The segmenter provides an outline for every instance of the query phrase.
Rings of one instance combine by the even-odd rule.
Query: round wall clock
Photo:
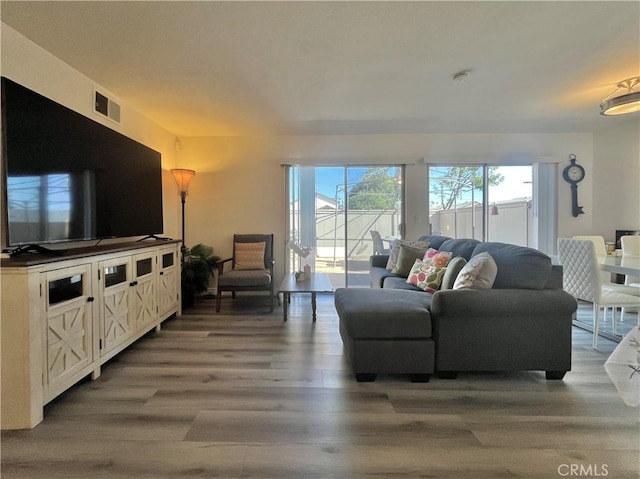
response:
[[[570,165],[563,169],[563,178],[570,184],[572,195],[572,213],[574,217],[584,214],[583,207],[578,206],[578,198],[577,191],[578,183],[584,179],[585,175],[585,171],[583,167],[576,163],[576,157],[573,153],[569,155]]]

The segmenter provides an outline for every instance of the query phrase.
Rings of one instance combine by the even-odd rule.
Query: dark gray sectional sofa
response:
[[[386,269],[387,255],[371,256],[370,289],[337,289],[334,302],[340,319],[340,331],[348,358],[358,381],[371,381],[380,373],[394,373],[411,374],[414,380],[426,381],[433,372],[444,378],[454,378],[460,371],[496,371],[545,370],[547,379],[562,379],[571,368],[571,335],[572,319],[577,307],[576,300],[562,289],[562,268],[552,264],[549,257],[536,250],[510,244],[434,236],[426,236],[419,239],[430,242],[431,247],[468,259],[482,252],[489,252],[499,269],[492,289],[440,290],[432,294],[422,291]]]

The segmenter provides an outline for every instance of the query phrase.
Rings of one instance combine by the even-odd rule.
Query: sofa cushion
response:
[[[473,251],[474,256],[480,253],[486,252],[490,254],[496,262],[498,271],[493,288],[498,289],[514,288],[531,289],[541,289],[545,288],[552,270],[551,259],[543,253],[532,248],[496,242],[479,243]]]
[[[265,286],[270,284],[271,280],[271,276],[269,271],[264,269],[260,270],[240,270],[234,269],[219,276],[218,280],[219,286],[235,286],[233,287],[242,286],[250,287],[257,286]]]
[[[429,242],[418,241],[398,240],[394,240],[391,245],[391,249],[389,255],[388,261],[386,267],[390,271],[392,271],[397,261],[400,250],[400,245],[405,245],[414,247],[419,248],[424,252],[429,248]]]
[[[440,289],[453,289],[453,286],[458,275],[462,269],[467,263],[467,261],[464,257],[458,256],[451,259],[448,264],[445,273],[443,277],[442,282]]]
[[[383,289],[397,289],[413,291],[424,293],[421,289],[416,286],[406,282],[406,278],[393,275],[395,276],[389,276],[384,279]]]
[[[497,267],[495,262],[489,253],[482,253],[472,257],[462,269],[458,275],[454,283],[453,289],[491,289],[497,274]]]
[[[369,271],[370,287],[373,288],[382,288],[386,279],[390,277],[396,276],[384,267],[376,267],[372,266]]]
[[[410,291],[377,290],[362,288],[338,288],[335,293],[334,302],[341,322],[352,339],[422,339],[431,338],[432,331],[430,314],[428,310],[431,302],[431,295]]]
[[[392,273],[406,278],[411,270],[416,260],[422,259],[425,254],[425,250],[421,248],[402,244],[400,247],[398,256],[395,265],[391,271]]]
[[[448,251],[452,252],[454,257],[457,256],[461,256],[468,260],[470,259],[476,246],[481,243],[475,239],[463,238],[465,239],[449,239],[443,242],[438,249],[441,251]]]

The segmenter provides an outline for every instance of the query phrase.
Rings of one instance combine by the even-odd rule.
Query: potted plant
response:
[[[193,306],[196,295],[207,290],[209,285],[209,281],[213,274],[217,263],[221,258],[214,254],[213,247],[203,244],[198,244],[190,248],[182,247],[182,276],[181,280],[182,294],[182,303],[183,309],[188,308]]]

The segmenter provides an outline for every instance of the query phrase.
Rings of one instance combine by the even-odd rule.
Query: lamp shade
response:
[[[632,91],[640,82],[640,77],[635,77],[624,80],[617,84],[617,88],[606,98],[600,103],[601,114],[606,116],[619,115],[640,111],[640,91]],[[617,96],[612,96],[621,88],[627,89],[627,92]]]
[[[193,170],[187,169],[174,169],[170,170],[172,174],[176,180],[178,186],[179,194],[183,195],[188,195],[188,189],[191,178],[197,173]]]

